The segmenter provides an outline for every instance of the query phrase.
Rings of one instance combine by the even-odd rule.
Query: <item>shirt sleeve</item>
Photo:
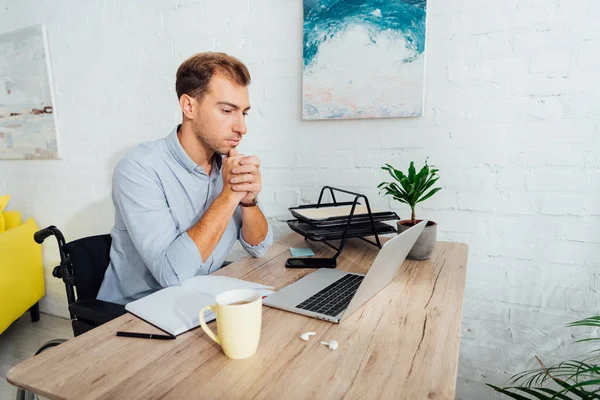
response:
[[[249,255],[256,257],[262,257],[267,252],[268,248],[272,245],[273,241],[273,234],[272,229],[270,224],[268,224],[268,231],[265,237],[262,242],[254,246],[248,243],[243,239],[242,234],[242,229],[239,230],[238,238],[242,246],[246,251]],[[262,213],[262,207],[261,210]]]
[[[186,232],[179,233],[159,180],[137,162],[133,160],[123,160],[116,166],[113,178],[113,197],[115,205],[122,216],[126,228],[136,249],[153,276],[163,287],[179,285],[185,280],[194,276],[203,265],[201,254],[196,245]]]

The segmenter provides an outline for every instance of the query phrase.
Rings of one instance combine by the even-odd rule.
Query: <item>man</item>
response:
[[[272,241],[272,231],[256,201],[262,186],[259,157],[238,154],[236,149],[246,132],[245,118],[250,107],[248,89],[250,75],[245,65],[237,59],[222,53],[199,53],[186,60],[177,70],[176,87],[183,120],[166,138],[142,144],[127,154],[116,166],[113,177],[113,201],[115,208],[115,225],[111,232],[112,242],[110,253],[111,260],[100,289],[98,299],[123,304],[138,299],[164,287],[181,284],[185,280],[199,274],[208,274],[220,268],[235,242],[239,239],[246,252],[257,257],[264,255]]]

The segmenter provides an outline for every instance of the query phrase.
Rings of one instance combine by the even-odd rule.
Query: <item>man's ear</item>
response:
[[[194,98],[187,95],[188,94],[183,94],[180,98],[180,107],[185,117],[189,119],[194,119],[194,109],[198,107],[198,102]]]

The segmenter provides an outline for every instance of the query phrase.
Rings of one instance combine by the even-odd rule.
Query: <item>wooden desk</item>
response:
[[[468,246],[458,243],[438,242],[434,253],[428,261],[407,261],[393,282],[339,325],[291,313],[264,307],[262,335],[257,354],[246,360],[230,361],[217,345],[199,329],[192,330],[171,341],[124,338],[114,336],[117,330],[153,332],[157,330],[134,316],[126,315],[21,363],[10,370],[7,378],[10,383],[54,399],[238,399],[305,399],[376,399],[391,398],[412,399],[454,399]],[[272,246],[266,256],[260,259],[246,258],[216,273],[274,286],[280,288],[313,271],[283,268],[291,247],[301,247],[307,243],[298,234],[290,234]],[[376,248],[357,239],[350,239],[338,261],[339,269],[365,273],[377,252]],[[328,256],[333,251],[320,243],[309,243],[317,254]],[[333,339],[338,340],[339,348],[333,352],[319,342]],[[308,331],[318,332],[308,343],[299,339],[299,334]]]

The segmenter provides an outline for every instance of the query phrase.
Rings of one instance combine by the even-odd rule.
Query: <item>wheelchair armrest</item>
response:
[[[126,313],[125,307],[122,305],[103,301],[95,299],[82,299],[84,300],[79,300],[69,305],[70,312],[77,317],[92,321],[100,325],[116,318]]]

